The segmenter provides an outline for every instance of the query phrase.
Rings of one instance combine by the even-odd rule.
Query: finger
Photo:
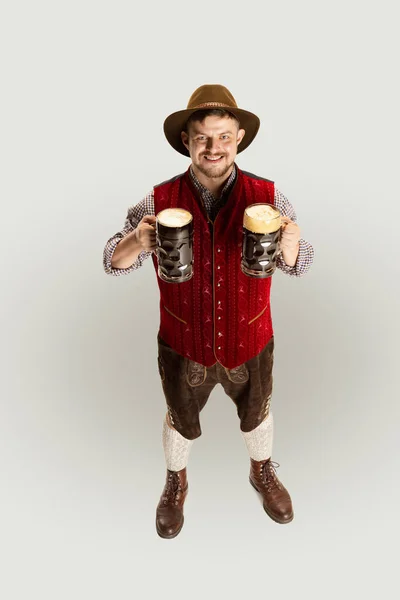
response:
[[[294,241],[286,242],[280,242],[280,247],[283,248],[294,248],[298,246],[299,245],[299,241],[297,240],[292,240]]]
[[[281,237],[284,238],[291,238],[295,236],[300,237],[298,231],[294,229],[284,229],[281,234]]]
[[[147,249],[153,249],[157,247],[157,245],[156,240],[146,239],[145,239],[141,245]]]
[[[299,247],[299,242],[292,242],[290,243],[280,243],[280,248],[283,250],[293,250]]]
[[[142,229],[150,234],[154,234],[155,236],[155,226],[154,224],[146,223],[142,223]]]
[[[151,238],[147,236],[145,236],[142,240],[142,246],[147,250],[151,250],[157,247],[157,243],[155,238]]]
[[[294,240],[299,241],[300,239],[300,237],[297,232],[293,232],[295,233],[286,233],[281,235],[280,240],[284,242],[286,241],[293,244]]]
[[[146,229],[143,233],[145,239],[147,243],[151,244],[155,244],[156,240],[156,231],[155,233],[154,229]]]
[[[145,215],[142,220],[142,223],[147,223],[151,225],[152,225],[156,223],[156,217],[153,215]]]
[[[293,224],[287,224],[282,230],[282,235],[299,235],[300,237],[300,231],[299,227],[298,227]]]
[[[289,231],[294,230],[298,230],[299,228],[299,226],[293,222],[288,222],[283,224],[283,228],[286,232],[287,229]]]

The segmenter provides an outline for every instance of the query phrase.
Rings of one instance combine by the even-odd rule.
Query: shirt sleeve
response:
[[[299,253],[296,262],[294,266],[290,266],[286,264],[281,253],[277,258],[277,268],[290,276],[300,277],[307,273],[313,262],[314,256],[314,250],[311,244],[302,238],[299,240]],[[280,210],[281,214],[290,218],[293,222],[297,222],[297,216],[293,207],[287,198],[275,187],[275,205]]]
[[[128,208],[127,214],[123,228],[111,237],[107,242],[104,248],[103,255],[103,266],[106,274],[117,276],[128,274],[141,267],[144,261],[151,256],[152,252],[142,251],[134,262],[128,268],[118,268],[112,267],[111,263],[114,252],[119,242],[127,235],[133,231],[142,218],[146,215],[155,215],[154,200],[154,190],[151,190],[140,202],[135,205]]]

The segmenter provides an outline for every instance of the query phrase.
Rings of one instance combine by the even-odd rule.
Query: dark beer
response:
[[[161,211],[156,218],[158,273],[159,277],[166,282],[179,283],[190,280],[193,274],[192,270],[193,260],[193,218],[190,212],[179,208],[172,208]]]
[[[250,277],[263,278],[269,277],[275,272],[276,266],[276,259],[279,253],[279,246],[281,222],[281,216],[279,210],[275,207],[269,204],[254,204],[247,207],[244,212],[243,229],[243,242],[241,267],[243,272]]]

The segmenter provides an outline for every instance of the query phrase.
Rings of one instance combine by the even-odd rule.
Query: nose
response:
[[[219,139],[217,138],[209,137],[207,141],[207,149],[209,152],[216,153],[219,148]]]

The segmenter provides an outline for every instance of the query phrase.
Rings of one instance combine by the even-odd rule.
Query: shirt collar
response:
[[[196,187],[202,194],[206,194],[210,196],[215,200],[217,200],[211,192],[204,185],[200,183],[193,170],[192,165],[190,165],[189,172],[192,181]],[[233,186],[236,179],[237,171],[236,165],[234,164],[233,170],[225,184],[222,190],[221,194],[221,198],[229,192],[230,192]]]

